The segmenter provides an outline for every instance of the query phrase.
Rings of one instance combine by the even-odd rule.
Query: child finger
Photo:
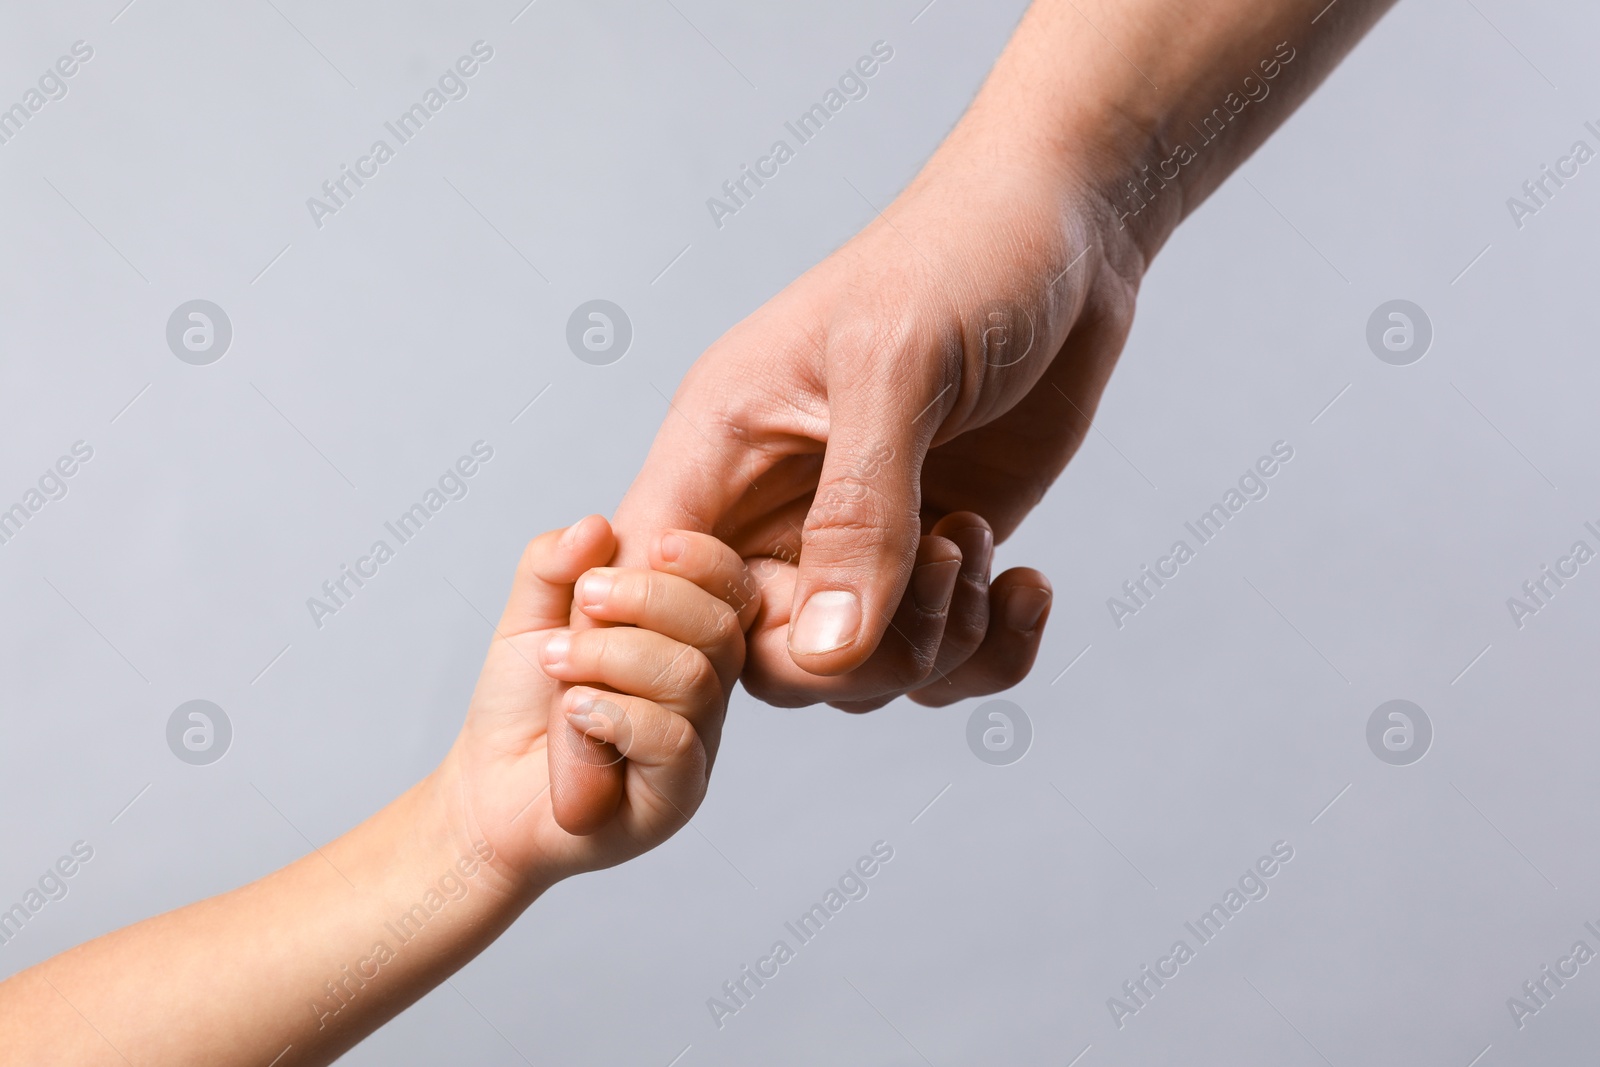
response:
[[[496,637],[505,638],[569,625],[573,584],[585,570],[609,562],[616,549],[616,537],[607,519],[593,514],[563,530],[551,531],[531,541],[522,555]],[[552,810],[557,823],[575,836],[593,833],[610,820],[622,799],[624,784],[622,767],[590,760],[581,736],[566,723],[551,721],[546,733]]]
[[[615,550],[616,538],[607,520],[600,515],[591,515],[564,529],[547,532],[532,540],[527,546],[519,562],[499,628],[502,634],[508,635],[569,625],[573,584],[586,570],[609,562]]]
[[[624,799],[615,817],[639,837],[652,838],[659,836],[663,827],[676,828],[688,820],[704,798],[715,751],[715,742],[705,743],[686,720],[643,698],[580,687],[571,690],[565,703],[568,730],[582,733],[587,744],[627,760]]]
[[[595,684],[656,702],[698,725],[724,703],[726,692],[710,660],[697,649],[653,631],[627,626],[556,632],[540,649],[540,665],[547,675],[562,682]]]
[[[691,779],[698,778],[703,784],[708,772],[708,756],[699,734],[688,720],[649,700],[627,694],[608,692],[585,686],[574,686],[563,698],[563,711],[569,723],[581,732],[600,752],[600,759],[607,752],[614,752],[616,760],[626,759],[641,767],[673,767]]]
[[[735,609],[681,576],[642,569],[605,567],[588,570],[577,582],[575,602],[579,610],[592,619],[635,626],[700,649],[712,662],[725,688],[731,688],[743,665],[744,632]]]
[[[742,629],[748,629],[761,602],[758,590],[747,571],[744,562],[732,548],[714,536],[687,530],[665,530],[653,540],[648,551],[652,569],[684,578],[720,599],[737,613]]]
[[[625,772],[621,757],[606,745],[589,737],[553,710],[547,722],[546,736],[550,795],[553,815],[558,825],[568,833],[578,836],[587,836],[600,830],[612,820],[623,797]]]

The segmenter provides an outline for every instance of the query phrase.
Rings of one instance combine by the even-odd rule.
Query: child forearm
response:
[[[442,981],[494,940],[539,893],[533,886],[513,884],[494,863],[493,848],[464,829],[447,764],[349,833],[259,881],[95,939],[0,983],[0,1063],[138,1064],[276,1067],[329,1063]]]

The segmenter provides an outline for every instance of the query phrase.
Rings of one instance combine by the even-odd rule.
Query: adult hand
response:
[[[673,525],[712,531],[749,559],[764,604],[751,634],[747,688],[767,702],[786,706],[825,700],[850,710],[869,710],[906,691],[921,703],[940,704],[1012,686],[1032,667],[1050,602],[1050,583],[1037,571],[1016,568],[989,581],[993,542],[1010,534],[1062,469],[1081,440],[1131,319],[1137,264],[1104,205],[1038,159],[972,167],[963,151],[951,167],[933,167],[866,229],[713,345],[684,380],[644,469],[616,516],[620,530]]]
[[[640,475],[615,516],[626,560],[644,531],[673,526],[715,533],[749,559],[764,600],[750,637],[744,680],[754,695],[781,706],[827,701],[850,710],[869,710],[903,693],[933,705],[1010,687],[1031,667],[1049,605],[1049,585],[1037,571],[1015,570],[986,581],[991,541],[1009,535],[1051,484],[1080,444],[1131,324],[1135,293],[1148,261],[1174,227],[1296,107],[1392,0],[1350,0],[1313,18],[1291,0],[1036,0],[971,109],[914,182],[858,235],[714,343],[686,376]],[[963,559],[952,595],[946,576]]]

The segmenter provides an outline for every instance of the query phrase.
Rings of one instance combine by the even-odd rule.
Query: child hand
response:
[[[547,533],[528,544],[474,693],[464,728],[439,773],[441,793],[463,833],[492,847],[496,866],[523,888],[538,891],[569,875],[620,863],[659,844],[689,820],[704,796],[731,690],[744,664],[744,632],[757,610],[754,586],[735,552],[710,535],[668,530],[654,540],[648,569],[608,567],[617,543],[607,520],[593,515],[564,530]]]

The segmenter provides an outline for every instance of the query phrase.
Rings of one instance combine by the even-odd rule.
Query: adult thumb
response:
[[[798,666],[816,675],[840,675],[861,666],[876,649],[906,590],[920,537],[920,472],[939,414],[925,407],[919,421],[914,399],[880,394],[869,403],[852,402],[853,398],[835,397],[824,461],[816,493],[805,523],[788,640],[789,652]]]

